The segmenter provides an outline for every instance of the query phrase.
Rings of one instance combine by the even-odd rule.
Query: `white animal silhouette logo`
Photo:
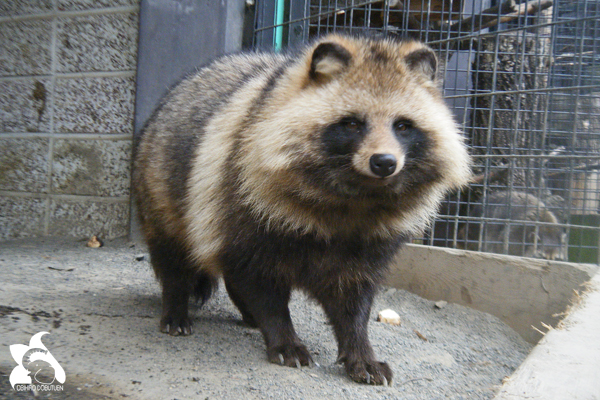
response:
[[[9,380],[14,390],[15,384],[32,384],[32,376],[35,380],[35,384],[50,385],[56,380],[62,384],[66,378],[65,371],[51,354],[41,341],[41,337],[49,332],[39,332],[30,339],[29,346],[21,344],[10,345],[10,351],[13,358],[18,365],[12,370]]]

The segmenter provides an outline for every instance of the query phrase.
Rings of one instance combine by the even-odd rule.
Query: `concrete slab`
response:
[[[591,279],[598,270],[598,265],[571,263],[450,249],[417,245],[407,245],[397,259],[388,280],[390,286],[406,290],[431,300],[442,300],[463,305],[495,315],[514,329],[526,340],[534,344],[542,337],[538,330],[543,330],[543,324],[555,326],[561,319],[560,315],[569,305],[574,292]]]
[[[569,311],[568,315],[556,328],[549,331],[532,351],[525,361],[507,381],[494,400],[519,400],[524,399],[563,400],[600,400],[600,273],[589,282],[587,291]]]

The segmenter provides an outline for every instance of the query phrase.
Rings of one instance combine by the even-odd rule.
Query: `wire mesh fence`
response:
[[[374,31],[412,37],[425,41],[439,54],[443,93],[465,134],[475,160],[474,177],[468,188],[448,196],[440,210],[440,215],[425,236],[414,241],[426,244],[523,256],[594,263],[599,263],[600,220],[600,0],[483,0],[258,0],[254,6],[255,22],[252,41],[255,48],[280,48],[308,41],[311,37],[334,31]]]

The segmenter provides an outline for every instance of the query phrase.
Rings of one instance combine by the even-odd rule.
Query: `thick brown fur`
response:
[[[340,358],[352,380],[376,384],[390,382],[393,374],[387,364],[376,361],[367,336],[367,323],[376,288],[401,244],[428,225],[445,191],[465,185],[470,175],[469,160],[463,140],[435,83],[436,59],[432,51],[421,42],[329,35],[293,54],[245,54],[222,57],[185,80],[171,92],[146,127],[135,157],[134,185],[143,231],[150,248],[153,267],[163,287],[162,330],[174,335],[192,333],[186,304],[191,295],[207,300],[219,277],[223,277],[227,290],[246,322],[260,328],[265,338],[269,360],[291,366],[312,365],[312,358],[294,331],[287,306],[291,289],[302,289],[323,305],[338,341]]]

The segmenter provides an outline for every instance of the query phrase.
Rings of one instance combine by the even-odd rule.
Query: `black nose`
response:
[[[391,175],[395,172],[397,165],[397,159],[393,155],[389,154],[374,154],[370,159],[370,167],[372,172],[379,177],[384,178]]]

